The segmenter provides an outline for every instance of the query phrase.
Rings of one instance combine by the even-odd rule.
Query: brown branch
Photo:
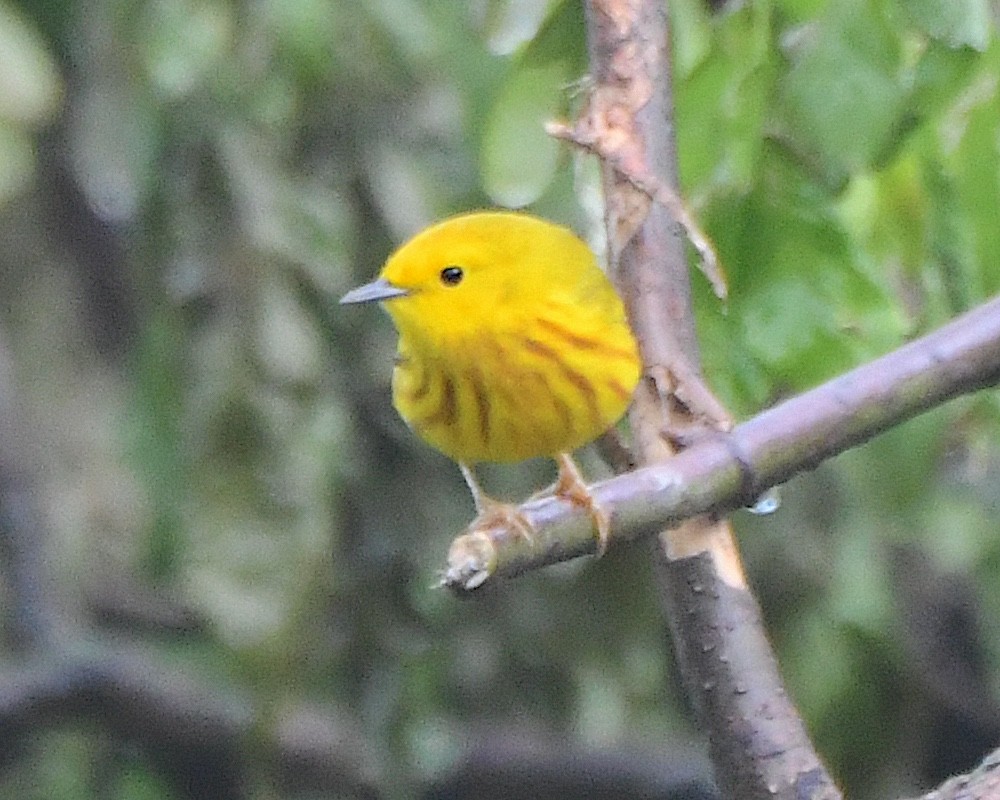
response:
[[[720,514],[749,505],[766,490],[953,398],[1000,384],[1000,296],[927,335],[869,363],[765,411],[730,431],[704,438],[667,461],[595,484],[590,488],[599,504],[612,513],[612,546],[653,534],[664,525],[675,525],[692,516],[708,513]],[[516,531],[500,527],[472,530],[454,540],[444,584],[460,592],[493,578],[506,577],[596,551],[592,520],[586,512],[560,498],[544,497],[523,504],[519,510],[536,531],[533,541],[527,541]]]
[[[601,154],[611,255],[643,359],[646,380],[639,387],[631,415],[641,464],[656,465],[705,434],[729,428],[729,417],[702,382],[682,227],[669,200],[678,194],[667,8],[662,0],[588,0],[586,6],[589,53],[594,89],[589,108],[578,124],[582,138],[595,143],[595,151]],[[657,556],[658,578],[665,615],[673,636],[678,663],[703,727],[708,733],[711,756],[722,795],[745,798],[837,798],[841,797],[812,747],[800,717],[787,696],[762,624],[757,603],[747,586],[730,523],[702,515],[661,533]],[[741,463],[727,473],[749,489]]]

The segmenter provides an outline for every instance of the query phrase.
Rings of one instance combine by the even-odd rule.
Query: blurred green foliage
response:
[[[340,292],[371,277],[393,246],[430,221],[455,211],[493,204],[529,205],[598,239],[594,163],[543,135],[542,122],[571,115],[587,93],[583,17],[577,2],[406,0],[269,0],[247,5],[225,0],[0,0],[0,326],[12,359],[48,536],[45,547],[59,606],[98,636],[117,636],[253,705],[261,739],[304,706],[350,720],[359,733],[363,771],[388,793],[406,794],[446,773],[485,729],[597,748],[659,750],[697,740],[675,677],[643,547],[529,576],[465,604],[432,589],[447,543],[472,512],[455,467],[414,439],[392,412],[387,389],[395,337],[385,317],[335,307]],[[989,0],[764,0],[711,12],[696,0],[673,0],[676,121],[684,195],[718,247],[731,295],[721,306],[699,274],[693,276],[708,381],[741,417],[887,351],[995,293],[1000,285],[1000,44]],[[974,599],[954,612],[975,632],[971,644],[946,625],[933,642],[976,667],[971,700],[988,709],[1000,705],[1000,630],[982,622],[1000,616],[1000,545],[994,525],[1000,482],[995,392],[929,414],[785,487],[783,509],[767,518],[736,517],[752,580],[759,591],[788,683],[833,771],[855,798],[895,795],[964,766],[933,733],[948,707],[937,684],[951,680],[921,634],[920,591],[944,575],[963,580]],[[174,797],[148,765],[81,729],[51,733],[0,779],[3,797]],[[169,630],[105,613],[124,586],[133,608],[165,596],[201,621],[193,630]],[[547,481],[546,464],[484,472],[499,494],[523,495]],[[287,796],[262,765],[251,796]],[[114,774],[99,792],[88,774],[98,765]]]

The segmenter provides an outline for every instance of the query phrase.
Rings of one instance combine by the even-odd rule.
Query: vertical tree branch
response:
[[[631,418],[641,464],[665,460],[708,427],[728,427],[729,421],[702,385],[682,227],[657,196],[677,185],[668,23],[663,0],[589,0],[586,4],[590,66],[594,87],[588,106],[569,136],[598,153],[602,161],[610,255],[644,359],[645,379],[638,390]],[[786,694],[761,622],[759,606],[747,587],[729,523],[701,517],[660,535],[657,557],[663,601],[680,665],[710,741],[717,779],[725,795],[746,798],[839,798],[839,793],[808,740],[803,723]]]

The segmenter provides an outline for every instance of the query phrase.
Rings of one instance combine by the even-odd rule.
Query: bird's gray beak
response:
[[[372,282],[353,289],[341,297],[339,301],[341,305],[348,304],[378,302],[405,296],[409,294],[407,290],[396,287],[386,280],[381,278]]]

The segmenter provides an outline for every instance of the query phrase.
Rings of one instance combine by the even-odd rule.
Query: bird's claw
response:
[[[568,454],[560,454],[557,459],[559,467],[559,474],[555,485],[554,494],[586,510],[593,521],[597,531],[597,554],[600,558],[606,553],[610,544],[611,528],[611,514],[599,504],[585,483],[576,465]]]
[[[477,502],[478,513],[476,517],[469,525],[469,530],[479,530],[496,527],[502,527],[513,532],[516,538],[522,539],[530,545],[534,545],[536,532],[535,528],[517,506],[480,495]]]

